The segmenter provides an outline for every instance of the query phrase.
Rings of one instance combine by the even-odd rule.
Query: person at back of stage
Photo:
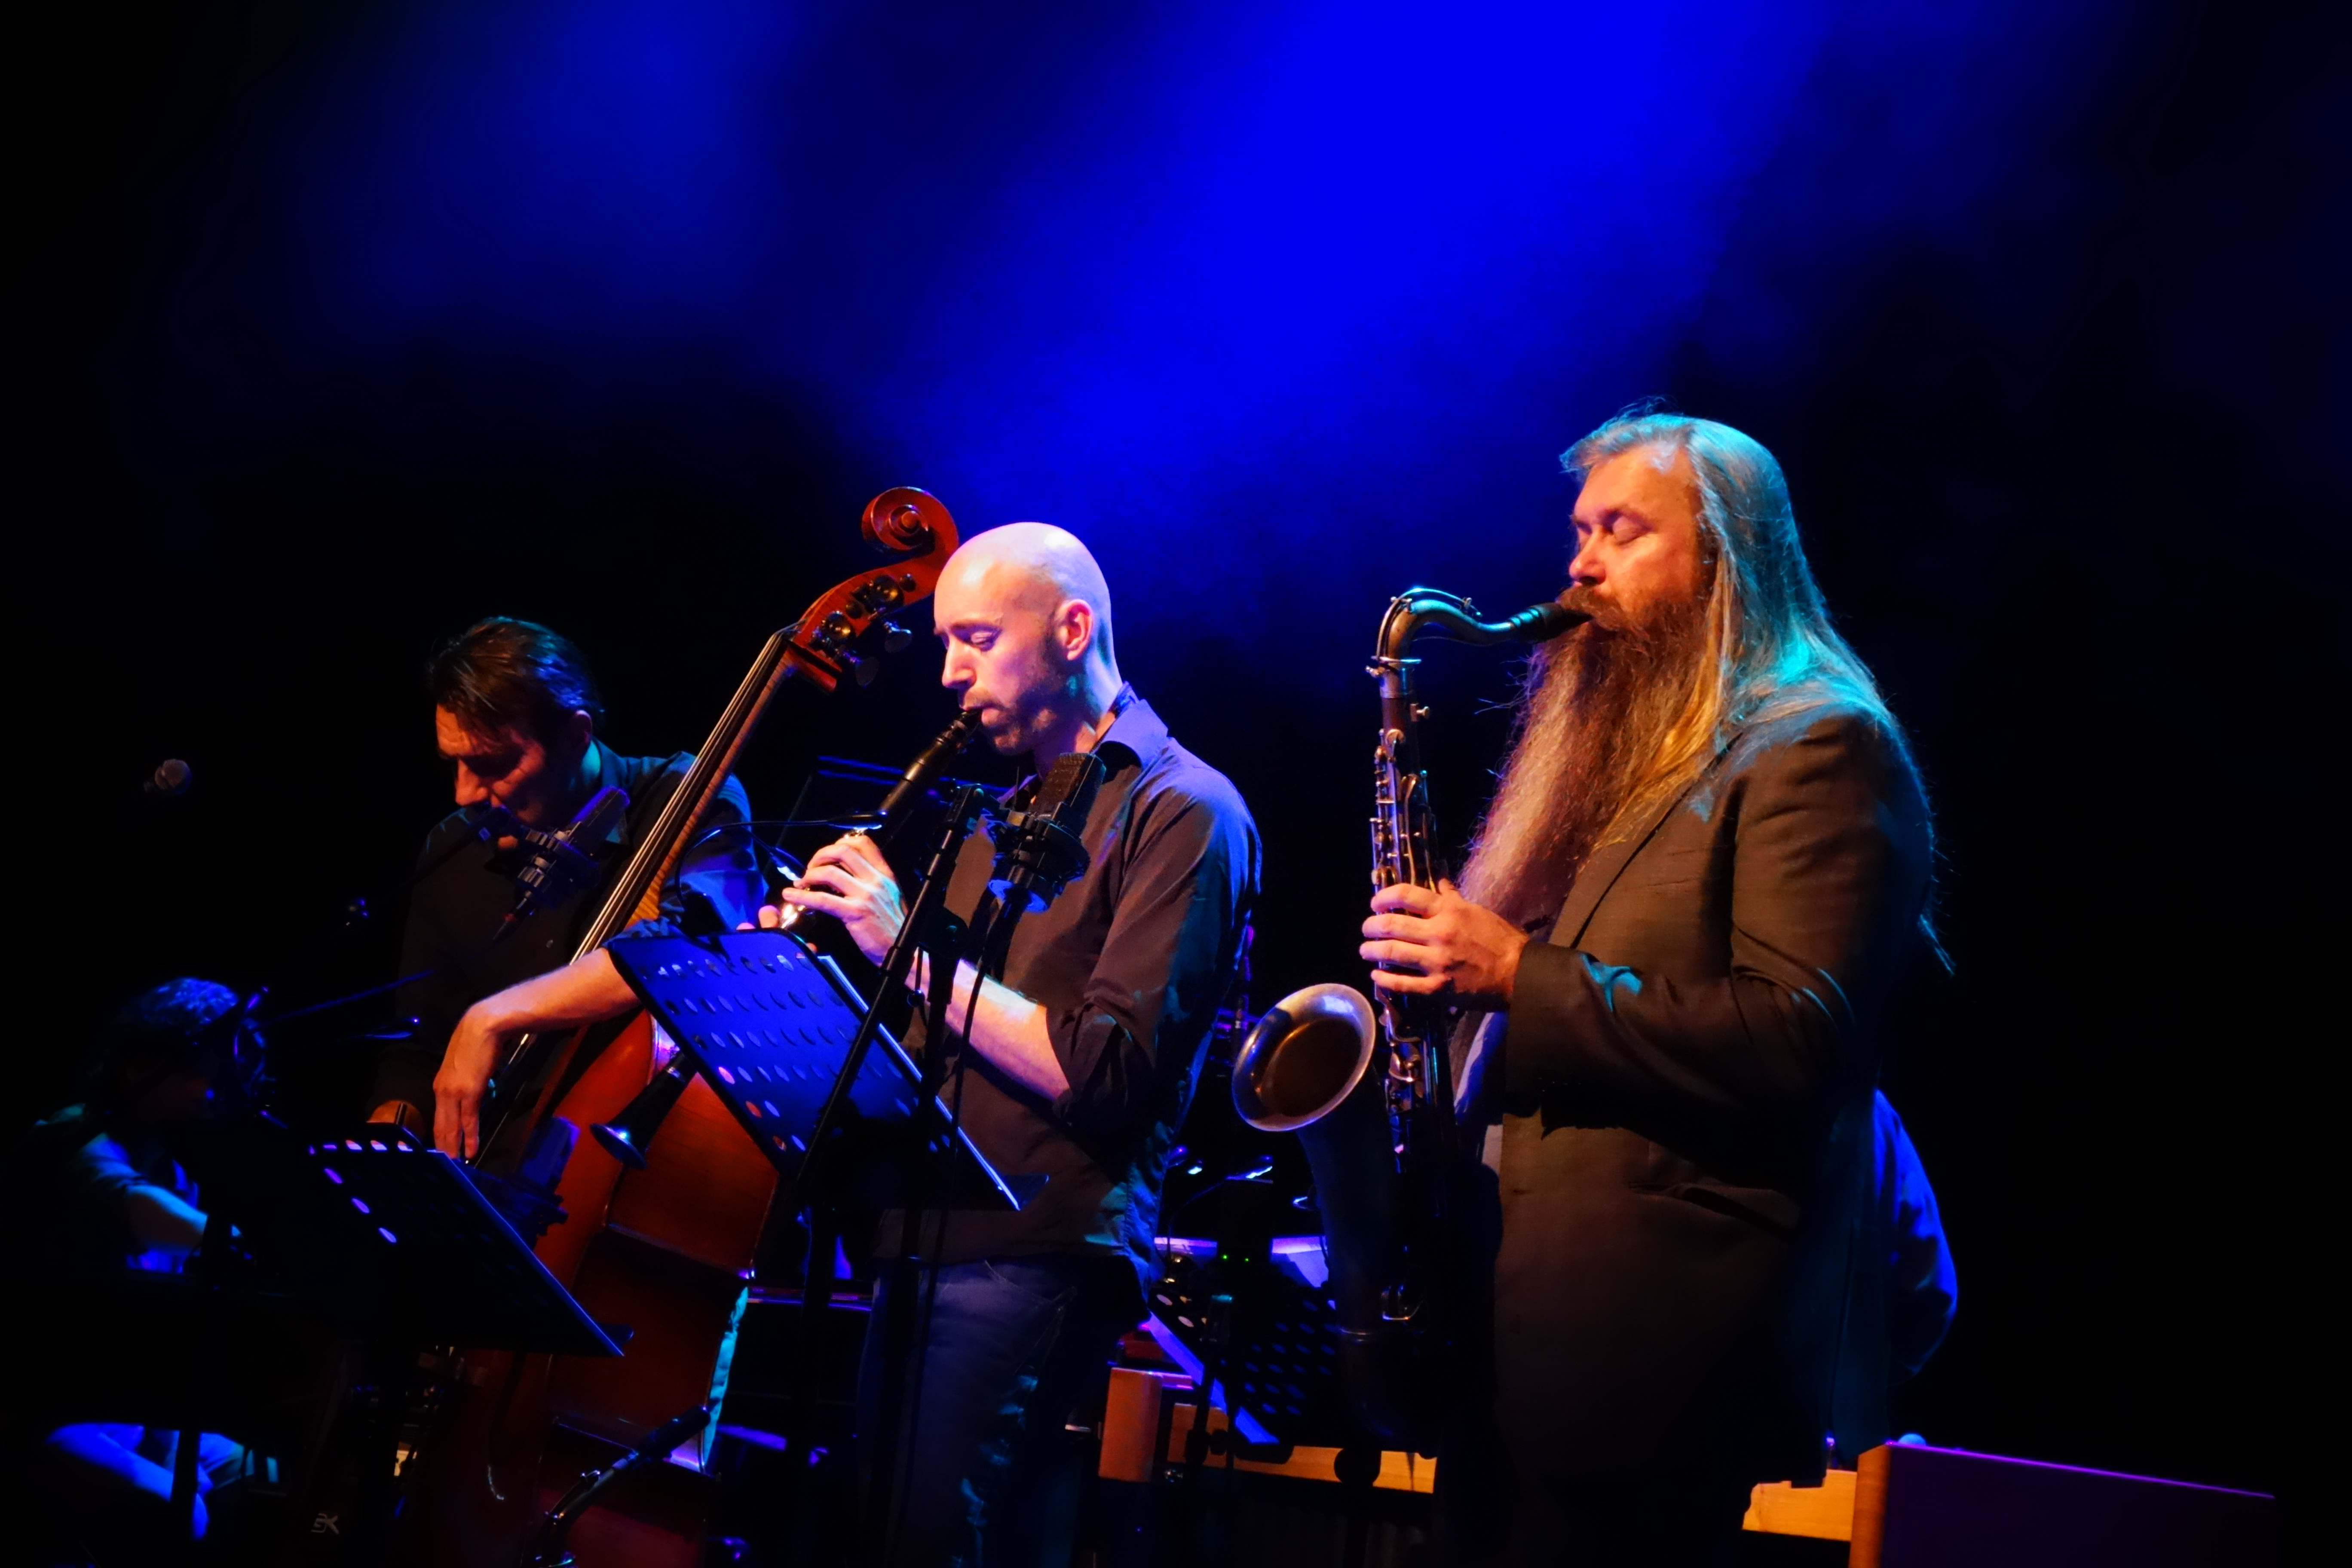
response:
[[[226,985],[182,978],[133,997],[113,1016],[96,1042],[82,1100],[32,1128],[12,1159],[8,1191],[22,1228],[23,1257],[39,1271],[114,1289],[108,1281],[180,1271],[203,1241],[209,1224],[197,1187],[176,1158],[175,1141],[210,1110],[215,1079],[225,1065],[239,999]],[[42,1522],[61,1528],[108,1561],[148,1561],[170,1553],[175,1526],[168,1509],[178,1433],[171,1429],[106,1420],[9,1434],[11,1444],[30,1443]],[[225,1436],[203,1434],[197,1485],[206,1491],[240,1470],[246,1451]],[[184,1310],[181,1297],[159,1294],[132,1297],[137,1315]],[[206,1534],[206,1507],[201,1496],[194,1508],[194,1534]],[[9,1530],[22,1539],[35,1521],[14,1520]]]
[[[1958,1277],[1937,1201],[1918,1152],[1896,1110],[1882,1092],[1874,1095],[1868,1184],[1869,1199],[1862,1222],[1875,1232],[1875,1258],[1881,1272],[1877,1321],[1863,1324],[1860,1301],[1851,1301],[1838,1384],[1867,1394],[1873,1385],[1889,1389],[1917,1375],[1946,1339],[1958,1311]],[[1875,1411],[1849,1403],[1832,1427],[1842,1453],[1849,1458],[1890,1436],[1883,1407]]]
[[[1607,423],[1566,455],[1580,486],[1567,602],[1593,618],[1538,651],[1525,688],[1512,754],[1458,889],[1389,888],[1375,897],[1362,950],[1384,989],[1441,995],[1490,1017],[1460,1041],[1465,1108],[1485,1137],[1494,1221],[1482,1367],[1438,1468],[1450,1552],[1465,1563],[1696,1563],[1727,1560],[1751,1483],[1819,1474],[1834,1399],[1839,1324],[1869,1188],[1873,1097],[1890,998],[1923,947],[1931,859],[1928,811],[1905,739],[1865,667],[1832,627],[1802,554],[1781,469],[1761,445],[1724,425],[1675,416],[1637,414]]]
[[[481,1102],[491,1075],[514,1040],[532,1031],[597,1024],[634,1010],[637,1000],[603,949],[569,963],[614,878],[693,763],[693,756],[625,757],[596,736],[605,710],[580,650],[560,634],[526,621],[496,616],[477,623],[436,650],[426,669],[438,751],[454,770],[457,810],[427,836],[404,930],[401,973],[424,976],[401,991],[402,1006],[419,1019],[415,1035],[382,1052],[370,1097],[372,1119],[430,1130],[436,1147],[468,1157],[477,1151]],[[517,900],[518,842],[510,835],[482,843],[477,834],[495,808],[527,829],[560,829],[605,784],[627,793],[630,809],[600,846],[586,847],[604,868],[599,883],[536,910],[501,938],[499,929]],[[629,927],[624,936],[674,932],[698,900],[709,929],[728,929],[751,917],[763,882],[746,834],[723,832],[701,838],[662,888],[659,916]],[[742,785],[730,776],[707,815],[703,831],[750,820]]]
[[[1090,869],[1017,928],[1001,978],[919,973],[918,988],[953,987],[946,1016],[960,1027],[978,989],[968,1038],[931,1047],[958,1053],[962,1123],[982,1153],[1008,1177],[1045,1181],[1017,1215],[959,1211],[923,1238],[937,1270],[936,1311],[906,1383],[919,1391],[919,1410],[883,1410],[889,1321],[925,1289],[918,1273],[884,1271],[860,1383],[862,1448],[901,1443],[888,1476],[869,1474],[869,1493],[885,1499],[900,1481],[893,1563],[1067,1563],[1073,1509],[1049,1504],[1066,1417],[1087,1378],[1100,1376],[1118,1336],[1142,1318],[1144,1289],[1158,1277],[1154,1243],[1162,1172],[1193,1089],[1207,1037],[1231,982],[1260,869],[1257,831],[1232,784],[1177,742],[1118,671],[1108,587],[1086,547],[1061,529],[1020,522],[974,536],[950,559],[938,586],[933,617],[947,651],[941,678],[1004,757],[1027,757],[1033,780],[1067,752],[1092,749],[1109,769],[1082,833]],[[869,840],[854,835],[816,853],[789,902],[838,916],[866,955],[879,962],[904,920],[898,883]],[[947,902],[961,916],[973,911],[992,868],[992,845],[979,833],[962,846]],[[903,1216],[885,1215],[877,1235],[887,1249],[904,1235]]]

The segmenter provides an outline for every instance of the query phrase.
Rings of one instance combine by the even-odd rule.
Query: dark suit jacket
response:
[[[1679,1472],[1766,1480],[1818,1471],[1868,1152],[1882,1016],[1918,942],[1931,861],[1925,798],[1902,742],[1865,710],[1801,694],[1794,711],[1750,724],[1684,795],[1592,855],[1546,942],[1523,954],[1502,1044],[1498,1240],[1492,1305],[1496,1431],[1524,1486],[1559,1479],[1667,1479]]]

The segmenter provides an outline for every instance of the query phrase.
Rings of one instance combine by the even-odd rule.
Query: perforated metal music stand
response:
[[[313,1179],[333,1189],[331,1197],[351,1210],[342,1229],[376,1267],[383,1320],[404,1339],[425,1344],[600,1356],[619,1356],[621,1349],[554,1278],[457,1162],[438,1151],[419,1147],[373,1127],[367,1133],[306,1142]]]
[[[782,1174],[794,1177],[809,1150],[807,1142],[859,1026],[865,1005],[835,965],[783,932],[740,931],[709,936],[644,938],[614,942],[606,950],[642,1001]],[[854,1201],[875,1206],[940,1203],[940,1157],[947,1158],[946,1203],[958,1208],[1015,1209],[1021,1199],[960,1129],[949,1139],[950,1114],[937,1100],[920,1115],[921,1075],[898,1042],[882,1030],[849,1091],[853,1113],[843,1126],[848,1157],[834,1167]]]
[[[336,1133],[301,1132],[261,1113],[223,1127],[193,1155],[209,1211],[234,1222],[247,1247],[279,1288],[323,1310],[328,1319],[390,1342],[607,1356],[620,1353],[457,1162],[378,1123]]]
[[[1213,1240],[1158,1237],[1163,1272],[1149,1294],[1151,1313],[1143,1329],[1178,1365],[1197,1379],[1214,1378],[1237,1429],[1252,1443],[1345,1447],[1363,1441],[1362,1426],[1348,1403],[1339,1368],[1340,1324],[1323,1287],[1328,1274],[1320,1237],[1281,1237],[1226,1251]]]

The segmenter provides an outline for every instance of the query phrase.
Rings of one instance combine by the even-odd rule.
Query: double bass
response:
[[[530,1557],[549,1510],[581,1477],[640,1450],[651,1436],[723,1393],[728,1358],[777,1180],[773,1166],[698,1079],[684,1089],[635,1170],[583,1133],[618,1116],[667,1063],[651,1018],[639,1011],[621,1024],[523,1040],[498,1077],[477,1168],[493,1182],[551,1192],[562,1215],[534,1243],[539,1258],[625,1349],[619,1359],[467,1351],[445,1368],[443,1405],[404,1471],[394,1556],[439,1568],[510,1568]],[[950,513],[929,493],[899,487],[869,502],[860,522],[865,539],[894,558],[836,584],[768,640],[686,775],[611,885],[574,957],[583,957],[630,923],[656,913],[664,888],[772,698],[793,677],[830,691],[846,679],[863,685],[877,667],[856,647],[873,625],[929,595],[958,537]],[[714,1426],[704,1426],[661,1462],[639,1465],[571,1521],[566,1545],[582,1568],[691,1568],[699,1563],[714,1481],[706,1470]]]

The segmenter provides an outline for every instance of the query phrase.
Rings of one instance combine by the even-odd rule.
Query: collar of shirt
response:
[[[604,846],[628,848],[637,841],[633,824],[641,818],[647,826],[656,819],[644,812],[648,793],[674,774],[681,785],[693,760],[690,753],[673,753],[662,756],[633,758],[623,756],[600,739],[592,741],[600,756],[600,772],[591,789],[591,795],[607,785],[621,787],[629,798],[629,805],[604,839]],[[735,788],[731,779],[726,787]]]
[[[1121,749],[1147,770],[1156,762],[1170,742],[1169,730],[1150,705],[1140,699],[1130,683],[1124,685],[1111,705],[1113,722],[1097,742],[1095,749],[1099,752],[1114,746]],[[1107,756],[1106,763],[1116,768],[1118,759]]]
[[[607,785],[622,786],[631,796],[630,805],[633,810],[636,805],[635,791],[628,790],[624,781],[626,771],[623,758],[601,739],[593,739],[592,742],[599,760],[599,771],[590,788],[590,797]],[[631,842],[628,823],[630,812],[625,811],[608,832],[604,842],[607,845],[627,846]]]
[[[1123,686],[1110,706],[1115,719],[1093,748],[1104,759],[1108,774],[1116,775],[1131,761],[1146,771],[1157,762],[1171,741],[1167,726],[1129,683]],[[1023,807],[1033,797],[1042,777],[1042,771],[1033,771],[1002,798],[1015,810]]]

